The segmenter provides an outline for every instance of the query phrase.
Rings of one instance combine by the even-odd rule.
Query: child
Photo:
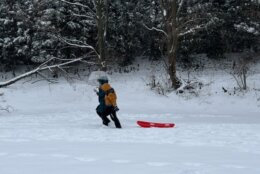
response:
[[[116,101],[116,94],[114,90],[110,85],[108,82],[108,78],[106,76],[102,76],[97,79],[99,83],[99,88],[94,90],[97,94],[98,95],[99,103],[98,107],[96,109],[97,113],[100,117],[102,120],[104,125],[108,126],[108,123],[111,121],[108,119],[108,115],[110,115],[111,119],[114,121],[116,128],[121,128],[121,125],[119,120],[117,117],[116,112],[119,111]]]

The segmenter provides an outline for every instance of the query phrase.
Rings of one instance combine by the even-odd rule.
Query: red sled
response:
[[[140,127],[147,128],[153,128],[151,127],[158,128],[172,128],[176,125],[173,123],[157,123],[153,122],[141,121],[137,121],[137,123]]]

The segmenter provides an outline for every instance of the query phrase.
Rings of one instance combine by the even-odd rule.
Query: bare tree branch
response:
[[[194,23],[198,23],[203,20],[209,20],[206,18],[197,18],[195,19],[187,20],[187,21],[180,24],[179,23],[178,29],[177,27],[178,32],[182,30],[184,28],[189,26],[187,25]]]
[[[199,25],[201,26],[196,26],[192,28],[190,28],[186,31],[178,33],[178,37],[182,37],[189,34],[196,32],[197,30],[201,30],[205,28],[206,28],[207,25]]]
[[[179,7],[177,11],[177,17],[179,17],[179,15],[184,3],[184,0],[181,0],[179,4]]]
[[[164,36],[168,37],[168,35],[164,30],[160,29],[154,27],[150,28],[144,24],[142,25],[147,29],[151,31],[157,31],[163,34],[164,34]]]
[[[58,82],[52,79],[50,79],[43,74],[44,73],[38,72],[36,73],[38,74],[47,81],[51,83],[56,83]]]
[[[96,54],[99,60],[101,59],[99,54],[94,47],[90,45],[79,40],[76,40],[66,39],[59,36],[53,36],[55,37],[67,44],[71,46],[77,47],[80,48],[87,48],[91,50]]]
[[[80,14],[74,13],[72,13],[72,15],[77,17],[81,17],[95,21],[93,20],[95,20],[95,16],[92,14],[91,16],[87,15]]]

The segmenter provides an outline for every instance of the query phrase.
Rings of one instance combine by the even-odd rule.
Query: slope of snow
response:
[[[102,127],[100,118],[96,115],[95,110],[98,103],[96,95],[93,91],[94,86],[88,85],[86,76],[85,81],[78,81],[70,85],[64,80],[60,79],[58,84],[47,84],[47,82],[29,83],[20,82],[4,89],[4,94],[1,98],[2,103],[12,106],[13,111],[9,113],[0,111],[0,174],[7,174],[75,174],[92,173],[101,174],[106,173],[165,174],[242,174],[246,173],[255,174],[260,173],[260,94],[258,90],[252,90],[260,85],[260,74],[255,74],[249,77],[250,90],[245,93],[230,95],[222,91],[223,86],[229,90],[236,85],[231,76],[222,71],[208,71],[194,74],[199,80],[210,84],[200,92],[198,97],[192,97],[188,99],[172,92],[166,96],[158,95],[147,86],[152,70],[148,68],[143,70],[125,74],[113,73],[111,77],[111,84],[116,89],[118,96],[118,104],[121,111],[117,113],[124,129],[116,129],[112,123],[107,127]],[[176,123],[176,128],[170,129],[141,129],[136,124],[137,120],[172,122]],[[181,76],[186,77],[184,72]]]

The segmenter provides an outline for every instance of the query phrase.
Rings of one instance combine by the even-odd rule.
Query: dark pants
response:
[[[121,128],[121,125],[119,119],[117,117],[116,112],[115,112],[113,107],[107,107],[104,112],[101,112],[97,111],[97,113],[100,117],[102,120],[104,125],[108,126],[108,124],[110,121],[108,118],[109,114],[111,118],[114,121],[116,128]]]

